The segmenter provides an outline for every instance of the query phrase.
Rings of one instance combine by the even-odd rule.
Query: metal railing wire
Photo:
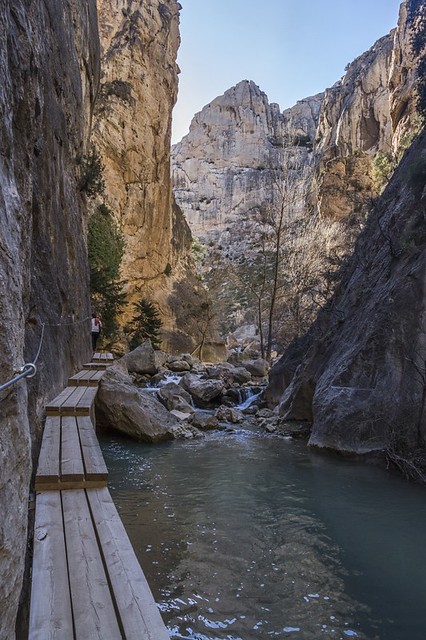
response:
[[[36,355],[32,362],[26,363],[18,370],[15,373],[14,377],[0,385],[0,392],[3,391],[24,378],[31,378],[35,376],[37,372],[36,364],[41,352],[46,327],[53,327],[68,326],[80,324],[90,319],[90,315],[80,321],[62,322],[53,324],[41,322],[42,330]]]

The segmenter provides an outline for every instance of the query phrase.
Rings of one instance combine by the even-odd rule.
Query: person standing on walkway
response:
[[[102,324],[98,314],[92,314],[91,324],[91,328],[92,344],[93,351],[96,351],[96,347],[97,341],[100,335],[102,327]]]

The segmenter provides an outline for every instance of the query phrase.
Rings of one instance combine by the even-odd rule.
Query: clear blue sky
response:
[[[282,110],[295,104],[297,100],[316,94],[331,86],[343,75],[346,64],[371,47],[377,39],[386,34],[397,25],[400,0],[180,0],[181,42],[178,58],[180,68],[178,101],[174,111],[173,142],[179,141],[188,131],[191,118],[208,103],[242,80],[253,80],[267,95],[270,102],[277,102]]]

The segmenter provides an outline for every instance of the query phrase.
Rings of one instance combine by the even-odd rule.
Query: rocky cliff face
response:
[[[64,3],[51,0],[28,2],[17,0],[12,3],[0,0],[0,113],[2,151],[0,165],[0,321],[1,383],[11,378],[15,370],[38,355],[37,375],[0,393],[0,611],[0,638],[13,638],[19,596],[22,584],[27,538],[28,503],[32,464],[31,445],[37,443],[41,429],[40,420],[44,403],[59,391],[68,376],[89,357],[90,349],[88,317],[89,313],[88,274],[85,241],[85,201],[78,188],[77,155],[85,152],[98,76],[99,54],[95,3],[89,0],[83,5],[77,0]]]
[[[294,183],[295,190],[300,192],[295,213],[318,214],[323,220],[344,221],[362,219],[368,210],[371,199],[377,195],[378,186],[374,179],[374,161],[378,153],[397,155],[416,126],[414,82],[416,61],[412,55],[405,2],[401,6],[398,27],[349,65],[343,78],[323,94],[299,102],[296,106],[281,113],[277,104],[269,104],[266,96],[253,82],[243,81],[206,106],[192,121],[189,134],[172,149],[172,161],[175,198],[185,213],[193,233],[204,243],[224,246],[224,255],[240,255],[245,248],[241,240],[245,233],[251,235],[250,222],[258,211],[274,204],[274,182],[278,170],[297,154],[297,165],[303,177]]]
[[[279,411],[285,419],[305,420],[312,423],[310,445],[358,454],[379,452],[407,474],[415,477],[425,469],[426,395],[425,387],[426,221],[425,187],[426,179],[426,138],[424,131],[405,155],[382,197],[371,204],[366,225],[344,270],[342,280],[335,294],[322,311],[306,336],[292,345],[272,371],[266,397],[271,404],[279,403]],[[346,151],[339,139],[343,124],[333,137],[322,136],[327,148],[338,155],[330,163],[342,162],[338,154],[354,154],[355,143],[370,156],[371,150],[401,150],[417,125],[414,84],[419,60],[413,56],[410,44],[412,33],[408,30],[406,6],[403,2],[397,31],[392,35],[392,49],[387,80],[387,108],[379,118],[371,109],[363,111],[361,121],[352,116],[351,121],[356,123],[355,135]],[[379,145],[367,133],[375,128],[384,132]],[[385,39],[376,44],[383,48],[389,61],[388,45]],[[337,106],[342,87],[333,88]],[[338,122],[345,116],[346,107],[338,109]],[[341,199],[339,210],[344,211],[345,204]],[[376,57],[376,78],[380,66]],[[344,104],[352,107],[347,95]],[[364,118],[369,114],[370,126]]]
[[[349,216],[363,214],[368,210],[371,198],[377,196],[377,186],[374,179],[374,162],[378,153],[396,157],[401,153],[413,131],[418,127],[414,91],[416,60],[411,48],[411,36],[407,23],[407,10],[404,2],[401,6],[397,29],[376,42],[373,47],[350,64],[343,78],[330,89],[326,90],[316,134],[316,167],[314,185],[317,196],[319,213],[323,218],[344,219]]]
[[[298,358],[296,344],[271,371],[271,382],[267,395],[270,401],[279,399],[280,414],[288,419],[308,420],[313,423],[310,444],[320,447],[359,453],[383,451],[392,459],[424,449],[426,432],[426,397],[425,374],[426,350],[426,134],[423,133],[405,157],[385,192],[372,211],[364,231],[357,243],[356,251],[347,264],[343,279],[338,290],[303,341]]]
[[[241,255],[251,238],[256,217],[279,200],[279,191],[276,183],[280,180],[283,167],[289,168],[294,178],[294,191],[301,194],[293,211],[295,217],[303,204],[303,192],[309,178],[314,138],[321,103],[322,95],[312,97],[300,102],[293,108],[281,113],[277,104],[269,104],[267,97],[254,82],[245,80],[215,99],[193,118],[188,136],[172,148],[172,160],[174,191],[177,202],[184,212],[193,234],[205,244],[221,248],[221,255],[229,257]]]
[[[186,276],[191,235],[184,219],[173,205],[170,169],[171,114],[177,95],[177,75],[176,54],[180,42],[178,29],[180,5],[174,0],[119,0],[98,0],[98,4],[102,52],[102,76],[93,139],[100,152],[105,167],[106,199],[124,234],[126,243],[122,274],[127,283],[128,300],[133,303],[144,296],[155,300],[159,303],[166,328],[171,329],[175,324],[167,302],[174,282]]]

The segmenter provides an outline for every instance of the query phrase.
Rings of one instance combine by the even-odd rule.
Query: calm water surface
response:
[[[151,446],[116,438],[103,438],[102,446],[110,474],[110,489],[169,631],[170,637],[195,640],[261,640],[280,637],[302,640],[335,639],[426,640],[426,490],[372,467],[309,452],[303,444],[239,428],[235,433],[215,432],[200,440]]]

